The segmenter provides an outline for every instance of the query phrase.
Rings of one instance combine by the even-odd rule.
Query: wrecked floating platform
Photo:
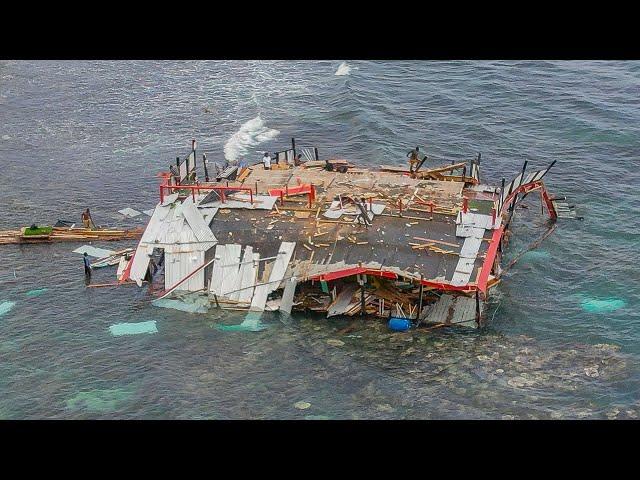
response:
[[[24,235],[24,229],[14,230],[0,231],[0,244],[27,244],[40,243],[65,242],[83,242],[88,240],[115,241],[141,238],[144,228],[137,228],[125,230],[107,229],[90,229],[82,228],[52,227],[50,234],[38,235]]]
[[[119,282],[135,281],[139,285],[150,276],[151,258],[164,258],[164,286],[158,296],[164,299],[178,291],[199,292],[208,297],[210,305],[225,309],[255,311],[279,309],[284,312],[295,310],[322,312],[329,316],[405,317],[419,324],[479,326],[489,290],[500,281],[500,260],[516,204],[525,196],[537,191],[552,221],[558,217],[556,201],[549,196],[542,179],[554,165],[528,173],[526,167],[508,184],[503,180],[500,187],[483,184],[480,179],[480,156],[469,161],[420,169],[427,160],[423,158],[418,167],[386,166],[371,170],[341,159],[318,160],[318,148],[303,149],[309,161],[296,165],[296,146],[275,156],[280,162],[268,171],[261,164],[224,170],[216,181],[198,181],[195,150],[168,172],[161,172],[160,199],[133,255],[123,270]],[[206,180],[208,163],[203,159]]]

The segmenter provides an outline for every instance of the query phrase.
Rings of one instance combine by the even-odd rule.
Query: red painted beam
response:
[[[491,243],[487,251],[485,259],[483,263],[482,268],[476,287],[486,295],[488,278],[492,268],[493,263],[495,259],[499,245],[500,240],[503,232],[504,226],[500,226],[500,228],[494,230]]]
[[[350,268],[313,276],[310,280],[330,281],[360,274],[364,274],[392,279],[396,279],[400,276],[394,272],[386,270],[370,269],[363,267],[353,267]],[[469,284],[461,286],[455,286],[447,283],[430,281],[431,280],[422,280],[423,285],[441,290],[452,291],[459,291],[466,292],[475,291],[478,287],[474,284]]]

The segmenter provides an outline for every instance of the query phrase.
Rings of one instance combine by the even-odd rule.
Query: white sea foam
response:
[[[334,75],[339,76],[344,76],[349,75],[351,71],[351,67],[346,63],[348,62],[342,62],[338,68]]]
[[[240,158],[248,153],[249,149],[274,138],[280,133],[278,130],[268,128],[259,115],[243,124],[238,131],[233,134],[227,141],[224,147],[225,158],[231,163],[237,162]]]

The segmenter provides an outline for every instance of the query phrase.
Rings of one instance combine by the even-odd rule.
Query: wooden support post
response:
[[[467,213],[468,211],[468,200],[465,196],[463,199],[463,213]]]
[[[293,154],[295,159],[296,153],[295,138],[293,138],[291,139]]]
[[[217,308],[221,308],[220,307],[217,296],[218,295],[214,294],[214,298],[216,305]]]
[[[475,294],[476,304],[476,323],[478,326],[479,328],[480,324],[480,307],[479,290],[476,290]]]
[[[318,161],[319,159],[318,148],[316,147],[314,147],[315,156],[315,160]]]

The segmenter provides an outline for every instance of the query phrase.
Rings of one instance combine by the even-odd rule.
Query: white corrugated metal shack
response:
[[[151,254],[155,248],[163,248],[165,255],[165,288],[167,289],[176,284],[204,263],[205,253],[217,243],[217,239],[211,231],[208,224],[215,213],[216,208],[196,208],[191,195],[181,202],[174,195],[167,197],[164,203],[157,205],[136,251],[130,274],[130,278],[140,285],[147,271]],[[203,268],[182,284],[178,289],[189,291],[197,291],[205,288],[205,274]]]

